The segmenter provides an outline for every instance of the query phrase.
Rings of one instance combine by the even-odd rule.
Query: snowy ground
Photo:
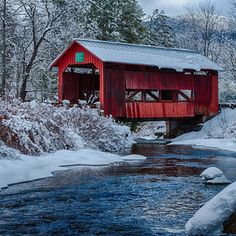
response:
[[[52,176],[55,171],[67,170],[72,166],[78,165],[82,166],[101,166],[108,165],[114,163],[120,163],[124,161],[140,161],[146,159],[144,156],[136,155],[131,155],[123,157],[114,154],[88,149],[83,149],[76,151],[62,150],[55,153],[43,156],[37,157],[29,156],[25,156],[18,153],[18,159],[0,159],[0,189],[7,186],[11,184],[29,181],[48,177]]]
[[[175,141],[168,145],[190,145],[195,147],[204,148],[209,148],[220,149],[229,151],[236,152],[236,140],[228,139],[204,139],[199,138],[199,139],[194,137],[193,139],[189,139],[180,141]]]
[[[217,116],[211,120],[205,123],[203,129],[198,132],[191,132],[180,136],[174,139],[170,145],[191,145],[197,147],[202,147],[220,149],[236,152],[236,109],[223,109],[221,113]]]

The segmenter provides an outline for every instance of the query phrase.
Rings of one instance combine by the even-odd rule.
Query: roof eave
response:
[[[79,43],[75,40],[73,40],[71,44],[60,54],[58,56],[50,65],[49,68],[52,69],[54,67],[58,67],[58,63],[63,56],[67,53],[74,44],[78,44]]]

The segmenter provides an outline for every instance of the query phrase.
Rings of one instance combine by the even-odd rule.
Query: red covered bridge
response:
[[[164,120],[195,117],[198,116],[215,116],[218,112],[218,72],[221,68],[205,57],[198,53],[191,50],[162,48],[158,47],[83,39],[76,39],[72,43],[51,65],[51,67],[58,67],[59,75],[59,101],[66,99],[76,104],[79,99],[94,101],[99,100],[106,115],[111,115],[117,119]]]

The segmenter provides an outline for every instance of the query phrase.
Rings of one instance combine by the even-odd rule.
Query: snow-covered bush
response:
[[[140,123],[138,127],[137,126],[137,130],[134,134],[135,137],[137,138],[144,137],[157,138],[159,135],[162,136],[161,134],[164,134],[166,131],[166,125],[164,121],[152,121],[148,122],[144,122]]]
[[[236,109],[232,109],[228,108],[226,109],[222,109],[221,113],[217,116],[211,120],[205,123],[203,128],[202,131],[206,133],[209,138],[218,138],[227,139],[236,138]]]
[[[4,143],[0,141],[0,160],[3,159],[8,159],[12,160],[15,159],[19,159],[21,156],[20,152],[18,150],[11,148],[8,147],[4,145]]]
[[[96,110],[90,109],[91,108],[82,109],[74,107],[70,108],[64,106],[60,107],[56,107],[50,104],[38,103],[34,101],[27,103],[22,103],[17,100],[11,101],[4,101],[0,100],[0,140],[8,146],[19,150],[23,153],[33,155],[45,152],[51,152],[62,149],[70,149],[75,150],[81,148],[87,147],[99,149],[105,151],[118,151],[131,143],[131,134],[129,128],[125,126],[116,124],[111,118],[101,117]]]

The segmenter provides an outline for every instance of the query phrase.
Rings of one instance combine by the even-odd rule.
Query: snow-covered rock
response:
[[[63,100],[62,102],[63,106],[67,107],[70,106],[70,101],[68,100]]]
[[[211,184],[230,184],[231,182],[223,175],[224,176],[216,177],[213,179],[207,180],[206,183]]]
[[[222,171],[219,168],[215,167],[212,167],[208,168],[201,173],[203,174],[199,175],[204,179],[202,180],[209,180],[213,179],[217,177],[222,177],[220,176],[224,175]]]
[[[87,101],[85,100],[79,100],[79,105],[83,108],[85,108],[87,105]]]
[[[229,184],[230,182],[224,175],[224,173],[219,168],[215,167],[210,167],[203,171],[201,175],[200,176],[202,177],[202,181],[209,184]]]
[[[0,141],[0,160],[3,159],[7,159],[12,160],[19,159],[21,155],[19,151],[15,149],[11,148],[8,147],[3,144],[4,143]]]
[[[95,102],[94,104],[99,111],[101,108],[101,103],[99,102]]]
[[[139,138],[147,141],[152,141],[156,140],[156,138],[151,136],[144,136]]]
[[[228,186],[222,191],[209,201],[201,208],[197,211],[195,215],[188,221],[185,227],[187,235],[220,235],[219,231],[222,231],[223,227],[223,223],[234,213],[236,212],[236,182],[235,182]]]
[[[128,155],[121,158],[124,160],[145,160],[146,158],[146,157],[141,155],[135,154],[130,154],[132,155]]]

